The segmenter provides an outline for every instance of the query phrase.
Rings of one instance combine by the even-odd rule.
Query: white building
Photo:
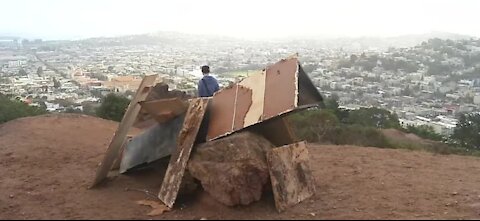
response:
[[[478,104],[476,105],[480,104],[480,94],[478,94],[474,96],[474,102],[473,100],[474,104]]]

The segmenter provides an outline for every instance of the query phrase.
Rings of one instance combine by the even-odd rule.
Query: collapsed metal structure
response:
[[[97,171],[92,187],[105,180],[116,159],[120,173],[124,173],[137,166],[147,164],[171,155],[170,162],[158,196],[169,208],[173,207],[179,188],[192,148],[200,142],[208,142],[228,136],[239,131],[250,130],[262,135],[277,147],[268,153],[267,161],[269,165],[276,206],[279,211],[285,210],[289,206],[296,204],[313,195],[315,191],[313,179],[308,162],[308,153],[305,142],[298,142],[285,119],[288,114],[311,107],[320,105],[323,101],[322,97],[302,68],[296,55],[282,60],[232,85],[217,92],[210,98],[195,98],[184,101],[176,98],[144,101],[155,79],[155,75],[145,77],[140,86],[114,136],[103,160]],[[133,124],[140,110],[146,112],[157,121],[155,125],[129,140],[126,139],[127,132]]]

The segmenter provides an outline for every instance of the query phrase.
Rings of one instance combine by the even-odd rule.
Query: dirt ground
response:
[[[117,126],[115,122],[79,115],[50,115],[46,116],[20,119],[0,125],[0,219],[199,219],[203,218],[210,219],[480,219],[480,159],[472,157],[435,155],[428,153],[386,149],[345,146],[330,146],[310,145],[311,163],[316,180],[317,190],[316,196],[282,213],[276,213],[272,194],[267,192],[261,200],[249,206],[230,208],[217,203],[201,190],[190,196],[183,196],[178,199],[174,210],[156,217],[148,217],[149,207],[137,205],[135,201],[153,198],[142,192],[130,189],[147,190],[156,195],[161,183],[161,174],[153,170],[148,170],[127,176],[123,175],[112,179],[100,188],[92,190],[87,189],[95,173],[96,168]]]

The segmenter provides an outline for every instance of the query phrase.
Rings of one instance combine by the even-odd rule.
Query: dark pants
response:
[[[196,138],[195,144],[205,143],[207,138],[209,122],[210,118],[210,104],[211,100],[210,99],[202,121]]]

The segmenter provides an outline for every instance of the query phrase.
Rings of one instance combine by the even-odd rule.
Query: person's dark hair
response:
[[[210,73],[210,69],[209,66],[205,65],[201,67],[201,70],[203,74],[206,74]]]

